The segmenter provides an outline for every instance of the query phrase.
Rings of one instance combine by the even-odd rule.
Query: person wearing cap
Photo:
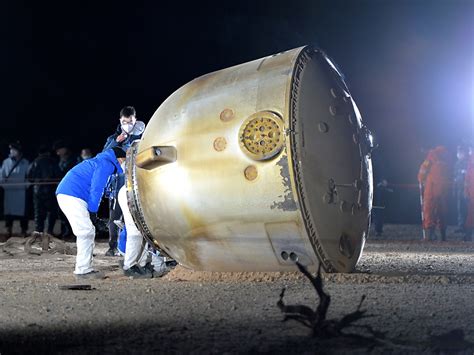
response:
[[[95,225],[97,221],[97,212],[109,177],[114,174],[123,172],[121,164],[125,162],[125,152],[117,146],[98,154],[96,157],[84,161],[72,168],[61,181],[57,188],[56,193],[59,206],[67,218],[76,237],[77,252],[75,269],[74,273],[78,279],[99,278],[104,278],[104,273],[93,269],[92,264],[95,234]]]
[[[372,218],[375,229],[376,235],[377,237],[381,237],[383,233],[383,229],[385,221],[385,211],[390,194],[393,193],[393,189],[389,187],[389,183],[388,183],[387,179],[383,179],[376,185],[375,192],[375,196],[374,198],[377,208],[372,210]]]
[[[464,185],[468,162],[469,158],[468,153],[468,147],[464,145],[458,145],[457,149],[456,160],[454,165],[453,184],[453,194],[456,202],[457,222],[457,228],[454,233],[465,233],[465,224],[467,213],[467,200],[464,193],[465,191],[465,187]]]
[[[55,184],[62,176],[56,160],[51,156],[50,151],[46,145],[40,145],[38,152],[38,157],[30,164],[28,171],[28,179],[34,184],[33,189],[33,202],[35,227],[34,231],[40,233],[44,233],[45,221],[47,218],[47,233],[52,235],[58,212],[58,209],[55,197]]]
[[[20,222],[22,236],[26,238],[28,226],[28,221],[26,203],[26,191],[28,186],[26,178],[29,164],[28,160],[23,157],[22,148],[20,142],[16,142],[9,145],[10,152],[9,157],[2,162],[0,180],[4,189],[4,205],[5,225],[8,238],[12,236],[12,229],[14,220],[19,218]]]
[[[80,162],[81,162],[88,159],[92,158],[93,156],[92,150],[90,148],[86,147],[81,150],[80,159],[79,157]]]
[[[126,106],[121,109],[119,119],[119,123],[114,134],[108,137],[103,150],[106,150],[114,147],[118,147],[122,149],[126,152],[133,142],[140,139],[145,129],[145,123],[136,119],[136,109],[132,106]],[[125,179],[123,174],[114,174],[110,179],[107,185],[106,194],[109,200],[109,220],[108,224],[109,234],[109,248],[104,255],[109,256],[118,256],[117,246],[118,234],[118,229],[114,222],[122,217],[122,212],[118,200],[118,193],[121,187],[124,185]]]
[[[70,169],[72,169],[80,160],[72,152],[69,145],[63,140],[58,140],[53,143],[53,149],[59,158],[58,166],[61,174],[60,178],[64,177]],[[68,237],[72,234],[71,227],[68,222],[66,216],[59,210],[60,230],[60,237],[64,238]]]
[[[53,149],[56,153],[59,158],[59,167],[63,175],[63,176],[79,162],[80,162],[79,158],[71,151],[70,147],[64,140],[59,140],[53,143]]]
[[[465,224],[464,241],[468,242],[472,241],[472,238],[474,230],[474,154],[472,154],[472,150],[470,150],[470,154],[468,156],[468,161],[466,174],[464,184],[464,189],[465,197],[467,201],[467,214]]]

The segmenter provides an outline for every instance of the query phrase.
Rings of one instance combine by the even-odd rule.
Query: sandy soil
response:
[[[356,309],[362,295],[368,296],[363,306],[372,317],[359,321],[385,333],[386,340],[377,342],[362,342],[347,338],[314,339],[308,329],[293,321],[282,322],[283,315],[276,306],[281,288],[287,287],[285,301],[289,304],[304,304],[315,307],[317,303],[314,290],[301,273],[216,273],[194,272],[179,267],[162,279],[132,280],[122,276],[117,264],[119,259],[102,256],[108,246],[103,242],[97,243],[95,265],[109,275],[106,280],[89,282],[94,288],[89,291],[59,290],[60,285],[76,283],[72,275],[74,255],[26,255],[21,248],[9,255],[0,251],[0,353],[177,353],[241,353],[246,352],[285,353],[448,353],[474,354],[474,243],[461,242],[460,237],[450,232],[448,242],[419,242],[420,230],[415,226],[387,226],[384,238],[370,239],[355,274],[324,274],[325,288],[332,298],[328,318],[339,318]]]

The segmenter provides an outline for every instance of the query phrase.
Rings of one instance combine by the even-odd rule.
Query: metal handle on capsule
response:
[[[173,146],[153,146],[141,152],[136,156],[135,161],[136,166],[143,169],[150,170],[154,169],[163,165],[177,161],[177,149]]]

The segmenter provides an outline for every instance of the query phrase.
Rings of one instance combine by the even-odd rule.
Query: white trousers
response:
[[[127,270],[131,267],[137,264],[142,267],[146,264],[147,258],[146,247],[142,248],[144,240],[140,232],[137,228],[130,212],[127,200],[126,191],[126,187],[124,186],[119,190],[118,199],[124,218],[127,234],[126,246],[124,258],[124,265],[123,269]]]
[[[57,199],[59,206],[71,225],[72,230],[76,238],[77,254],[76,259],[75,274],[84,274],[93,271],[92,265],[95,234],[95,228],[89,216],[88,205],[84,200],[71,196],[62,194],[58,194]]]

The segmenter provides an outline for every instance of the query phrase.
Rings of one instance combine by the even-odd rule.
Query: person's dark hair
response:
[[[55,141],[53,144],[53,150],[55,151],[61,148],[65,148],[70,149],[69,144],[68,144],[63,140],[60,139],[60,140]]]
[[[47,145],[45,144],[41,144],[38,149],[38,154],[46,154],[50,152],[50,151]]]
[[[10,149],[15,149],[21,152],[22,152],[22,146],[20,142],[18,141],[16,141],[9,144],[9,146]]]
[[[131,116],[135,116],[136,115],[136,111],[134,107],[132,106],[125,106],[125,107],[121,109],[120,113],[120,117],[127,117],[127,118]]]
[[[113,147],[112,150],[114,151],[116,158],[125,158],[126,156],[126,154],[124,150],[118,147]]]

